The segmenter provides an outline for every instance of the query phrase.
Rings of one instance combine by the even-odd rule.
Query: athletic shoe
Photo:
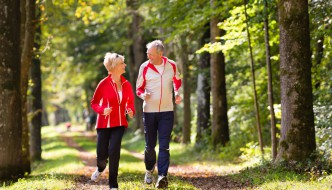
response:
[[[97,168],[96,170],[91,176],[91,180],[95,182],[97,182],[101,179],[99,179],[102,173],[103,172],[99,172]]]
[[[144,180],[146,184],[151,184],[153,181],[154,180],[153,177],[154,168],[151,170],[146,170],[145,176]]]
[[[156,184],[156,188],[167,188],[168,186],[168,182],[167,177],[162,175],[163,176],[158,176],[158,179]]]

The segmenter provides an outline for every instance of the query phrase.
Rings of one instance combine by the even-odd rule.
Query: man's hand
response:
[[[150,98],[151,94],[150,92],[144,91],[146,92],[142,95],[143,99],[144,100],[148,100]]]
[[[180,95],[176,95],[175,98],[175,102],[176,104],[180,104],[182,100],[181,96]]]

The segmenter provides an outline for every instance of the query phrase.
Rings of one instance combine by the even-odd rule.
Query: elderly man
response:
[[[157,188],[164,188],[168,187],[167,175],[170,162],[169,144],[174,121],[173,100],[173,89],[175,94],[175,103],[179,104],[182,99],[179,94],[179,89],[181,86],[181,81],[176,63],[168,58],[163,56],[164,46],[160,40],[156,40],[147,44],[147,54],[148,60],[141,65],[140,68],[136,86],[136,93],[140,98],[144,100],[143,105],[143,119],[145,135],[145,142],[146,142],[144,159],[146,170],[145,178],[144,179],[145,183],[150,184],[153,182],[153,174],[156,163],[156,153],[155,148],[158,136],[159,147],[159,151],[157,164],[158,172],[158,179],[156,185]]]

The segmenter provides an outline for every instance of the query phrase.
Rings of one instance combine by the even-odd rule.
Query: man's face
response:
[[[162,55],[162,53],[158,53],[155,47],[151,47],[151,48],[147,50],[147,56],[151,63],[154,64],[160,62]]]

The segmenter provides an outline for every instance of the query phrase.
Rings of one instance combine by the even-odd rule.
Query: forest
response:
[[[127,66],[125,76],[135,88],[140,65],[147,60],[146,44],[157,39],[162,40],[166,47],[165,56],[175,61],[179,67],[182,80],[181,95],[183,99],[181,104],[175,106],[175,121],[172,136],[172,143],[199,154],[202,161],[211,159],[215,161],[252,162],[256,159],[255,166],[281,167],[290,168],[297,173],[325,180],[332,185],[332,0],[230,0],[226,1],[210,0],[27,0],[17,1],[0,0],[0,36],[1,42],[0,53],[0,127],[0,181],[6,186],[8,181],[26,177],[36,170],[36,163],[42,162],[45,149],[43,131],[49,127],[60,128],[64,125],[80,126],[88,133],[95,134],[91,121],[96,115],[89,105],[97,84],[108,74],[103,64],[105,53],[114,52],[124,55]],[[127,133],[132,138],[144,139],[142,100],[135,95],[136,116],[130,121]]]

